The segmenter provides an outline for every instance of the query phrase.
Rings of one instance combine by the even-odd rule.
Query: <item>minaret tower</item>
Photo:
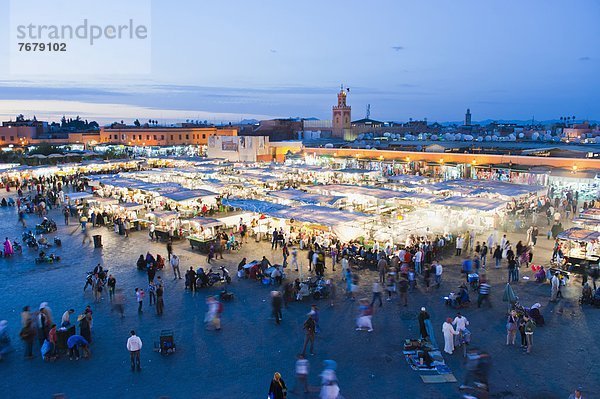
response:
[[[342,138],[351,136],[351,107],[347,105],[346,99],[350,89],[348,88],[344,89],[344,85],[341,85],[340,91],[337,96],[338,100],[337,106],[334,106],[332,112],[332,118],[333,136],[336,137]]]

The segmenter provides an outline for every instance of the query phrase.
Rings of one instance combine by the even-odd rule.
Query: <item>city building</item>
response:
[[[213,135],[208,137],[207,157],[212,158],[223,159],[234,162],[255,162],[260,161],[269,162],[273,159],[270,151],[269,138],[265,136],[225,136]]]
[[[129,146],[170,146],[193,145],[203,146],[208,144],[209,137],[214,136],[237,136],[237,129],[227,127],[223,128],[211,127],[198,127],[187,125],[184,127],[162,127],[144,126],[142,127],[114,124],[110,127],[103,127],[100,131],[99,144],[119,144]]]
[[[472,115],[471,114],[470,109],[467,109],[465,116],[465,126],[471,126],[472,119]]]
[[[244,125],[238,134],[241,136],[267,136],[271,142],[293,140],[297,138],[298,134],[303,128],[303,120],[299,118],[276,118],[278,119],[262,120],[254,125]]]

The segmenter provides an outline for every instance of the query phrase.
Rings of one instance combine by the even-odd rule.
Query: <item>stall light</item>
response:
[[[572,173],[576,173],[578,168],[577,165],[573,165],[572,168]]]
[[[477,162],[474,158],[472,161],[472,165],[476,165],[477,163]]]
[[[442,157],[439,161],[440,164],[443,164],[444,163],[444,159]]]
[[[406,157],[406,161],[409,162],[410,162],[411,158],[410,160],[410,157]]]

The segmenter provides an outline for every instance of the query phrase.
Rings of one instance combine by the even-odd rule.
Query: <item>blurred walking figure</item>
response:
[[[309,393],[308,382],[309,369],[310,365],[309,362],[304,356],[300,354],[297,360],[295,365],[296,379],[297,381],[292,392],[296,393],[299,386],[303,387],[303,393]]]
[[[136,288],[135,289],[136,300],[138,304],[138,313],[142,313],[143,312],[142,308],[143,304],[143,301],[145,294],[143,290],[144,289]]]
[[[372,294],[373,294],[371,304],[370,304],[372,307],[377,299],[379,303],[379,307],[382,307],[382,290],[380,285],[377,281],[373,283]]]
[[[164,310],[164,298],[163,300],[164,294],[164,289],[162,284],[159,284],[156,289],[156,309],[157,315],[162,315]]]
[[[299,270],[298,262],[297,255],[298,257],[298,252],[296,248],[294,247],[292,250],[291,254],[292,258],[291,263],[291,267],[294,267],[294,270],[297,271]]]
[[[346,281],[347,271],[349,268],[349,263],[348,259],[346,255],[345,254],[341,261],[342,269],[342,279]]]
[[[338,383],[336,372],[337,365],[335,361],[331,360],[325,360],[324,363],[325,368],[321,374],[321,389],[319,397],[321,399],[336,399],[340,397],[340,389]]]
[[[353,279],[353,275],[349,267],[346,271],[346,279],[345,277],[346,283],[346,296],[352,300],[356,299],[354,297]]]
[[[491,363],[490,355],[485,352],[474,349],[470,349],[467,353],[467,358],[466,367],[467,371],[464,382],[459,388],[472,396],[469,397],[483,398],[487,398],[489,390],[488,381],[488,376]]]
[[[282,296],[280,291],[271,291],[272,314],[275,319],[276,324],[279,325],[282,319]]]
[[[269,388],[268,399],[286,399],[287,395],[287,388],[283,379],[282,378],[280,373],[276,372],[272,380]]]
[[[560,289],[560,285],[559,272],[556,272],[552,278],[551,281],[551,297],[550,301],[552,302],[556,302],[558,297],[558,294]]]
[[[313,319],[315,323],[315,333],[320,333],[321,331],[319,323],[319,313],[317,305],[313,304],[312,303],[310,312],[307,315]]]
[[[33,344],[35,337],[36,333],[34,328],[32,319],[29,318],[24,321],[23,327],[20,332],[20,337],[25,343],[25,359],[33,359]]]
[[[116,310],[120,315],[122,319],[124,316],[124,312],[125,296],[122,289],[118,289],[120,290],[116,290],[116,293],[115,298],[113,304],[113,309]]]
[[[359,331],[365,329],[369,332],[373,332],[372,321],[373,308],[369,303],[368,299],[364,298],[359,301],[359,315],[356,322],[357,324],[356,330]]]
[[[213,296],[209,296],[206,301],[208,308],[205,318],[206,329],[221,330],[221,323],[220,319],[223,308],[222,304]]]

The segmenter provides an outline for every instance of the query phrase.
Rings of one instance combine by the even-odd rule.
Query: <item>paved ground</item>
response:
[[[127,240],[102,227],[96,231],[103,235],[104,249],[82,246],[78,231],[71,235],[76,226],[60,226],[58,233],[64,246],[56,251],[64,259],[55,265],[35,265],[34,252],[24,248],[23,255],[0,260],[0,318],[8,319],[16,350],[0,364],[0,396],[20,398],[50,398],[52,393],[63,392],[70,398],[94,397],[155,398],[164,395],[174,398],[264,398],[273,372],[279,370],[290,387],[294,386],[294,360],[303,343],[302,324],[311,302],[294,303],[284,312],[282,326],[277,326],[270,320],[269,287],[236,278],[230,288],[237,295],[233,303],[225,303],[222,332],[204,331],[205,296],[218,292],[216,288],[202,291],[195,295],[184,291],[183,280],[173,281],[170,270],[162,273],[166,281],[165,315],[160,318],[146,305],[144,314],[140,316],[136,312],[133,289],[137,286],[145,286],[146,276],[134,268],[137,257],[148,249],[166,254],[164,244],[149,243],[145,232],[134,233]],[[595,309],[581,309],[577,303],[580,290],[576,280],[566,288],[566,298],[556,305],[548,304],[550,287],[523,280],[514,288],[524,304],[542,303],[547,326],[536,330],[533,355],[524,355],[519,348],[505,347],[505,304],[500,301],[506,274],[506,267],[489,273],[493,283],[493,309],[478,309],[474,307],[462,311],[471,322],[473,344],[486,350],[493,356],[491,387],[495,398],[566,398],[572,388],[581,385],[594,394],[600,390],[600,372],[593,362],[600,357],[600,348],[596,340],[600,312]],[[332,308],[320,301],[322,333],[318,335],[315,356],[311,358],[311,383],[317,385],[323,359],[337,360],[341,391],[345,398],[459,398],[458,384],[423,384],[417,372],[410,370],[401,355],[403,339],[418,336],[416,313],[421,306],[426,306],[432,316],[438,342],[442,342],[441,327],[443,319],[455,313],[443,304],[442,297],[457,286],[462,277],[458,271],[459,258],[448,256],[442,263],[446,266],[443,287],[430,293],[415,292],[410,295],[408,308],[399,307],[397,298],[374,315],[374,333],[355,332],[356,303],[344,300],[342,288]],[[42,362],[36,345],[36,358],[29,361],[22,359],[23,348],[18,338],[20,309],[26,304],[36,307],[47,300],[58,320],[64,310],[73,307],[80,312],[90,303],[94,311],[92,359],[77,362],[63,359],[53,363]],[[91,292],[83,293],[84,274],[98,262],[109,268],[127,294],[126,318],[122,319],[112,312],[107,298],[94,305]],[[238,253],[227,255],[215,265],[225,264],[233,272],[241,257],[258,258],[264,253],[274,262],[282,259],[265,244],[251,243]],[[141,373],[131,373],[125,343],[132,327],[144,341]],[[167,358],[151,351],[161,329],[174,329],[178,352]],[[1,208],[0,213],[0,238],[20,236],[22,228],[16,225],[15,209]],[[174,250],[182,256],[182,269],[205,264],[205,258],[191,251],[186,243],[177,243]],[[460,382],[464,376],[463,359],[457,352],[445,359]],[[552,241],[539,241],[535,257],[546,259]],[[375,275],[364,271],[361,286],[367,296]],[[511,242],[521,238],[512,233]],[[36,218],[29,218],[28,223],[33,226]],[[61,223],[60,215],[52,214]]]

